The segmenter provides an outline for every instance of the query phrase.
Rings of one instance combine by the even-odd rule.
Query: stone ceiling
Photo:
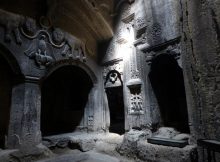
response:
[[[50,18],[54,26],[62,29],[70,33],[80,39],[85,43],[87,52],[94,57],[97,53],[97,46],[98,42],[101,42],[110,39],[113,35],[113,20],[114,4],[114,0],[46,0],[5,0],[0,2],[0,8],[9,11],[26,16],[34,18],[38,20],[42,16],[46,16]]]

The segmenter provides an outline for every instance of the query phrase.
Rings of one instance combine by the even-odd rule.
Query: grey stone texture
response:
[[[0,14],[0,58],[10,66],[1,64],[0,86],[5,84],[6,88],[1,88],[0,96],[4,101],[0,105],[4,107],[0,112],[6,114],[1,116],[0,143],[1,148],[15,149],[19,150],[0,150],[1,160],[11,156],[21,161],[36,160],[53,154],[40,144],[42,143],[51,149],[55,148],[64,149],[71,147],[87,152],[95,149],[97,152],[83,153],[76,157],[69,155],[60,156],[60,160],[101,161],[101,156],[108,161],[118,161],[116,159],[100,153],[108,153],[114,156],[118,156],[116,150],[121,154],[140,161],[171,162],[186,162],[195,161],[204,162],[207,158],[207,154],[198,146],[198,160],[196,150],[197,139],[205,139],[220,140],[220,63],[220,0],[145,0],[119,1],[114,4],[112,0],[104,2],[103,0],[95,1],[59,1],[48,0],[47,3],[38,4],[31,14],[26,9],[19,11],[19,7],[7,5],[1,1]],[[92,82],[92,87],[84,104],[83,115],[79,123],[73,131],[74,135],[60,135],[51,137],[42,137],[41,129],[42,85],[46,79],[64,66],[72,66],[80,68],[88,75]],[[164,100],[160,100],[162,90],[157,91],[151,77],[157,62],[161,58],[171,60],[166,66],[170,65],[173,60],[176,69],[183,73],[183,85],[184,97],[178,94],[171,94],[172,98],[166,93]],[[93,133],[111,131],[112,121],[112,113],[107,90],[120,87],[122,95],[119,102],[123,107],[123,111],[116,121],[123,117],[120,130],[126,135],[109,138]],[[183,148],[154,145],[147,143],[147,137],[158,137],[178,140],[189,139],[189,145]],[[173,77],[168,75],[169,70],[156,76],[155,82],[163,75],[166,80]],[[98,44],[109,40],[105,49],[98,52]],[[44,13],[39,9],[41,5],[48,5],[48,14]],[[172,83],[168,93],[175,93],[171,90],[178,81],[168,80]],[[12,75],[4,75],[8,72],[3,68],[11,68]],[[166,109],[162,109],[164,103],[169,103]],[[219,161],[220,154],[216,154],[216,161]],[[56,157],[45,161],[57,161]],[[12,80],[13,84],[9,84],[8,79]],[[163,83],[158,81],[158,88]],[[159,73],[158,66],[155,76]],[[44,14],[48,16],[37,18]],[[176,111],[179,107],[182,110]]]

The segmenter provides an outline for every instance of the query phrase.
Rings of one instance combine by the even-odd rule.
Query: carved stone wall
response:
[[[77,66],[83,69],[88,74],[92,81],[94,87],[90,92],[88,102],[85,107],[85,111],[83,123],[84,127],[91,131],[96,131],[105,129],[105,123],[104,119],[100,120],[100,116],[104,113],[103,106],[104,102],[101,100],[95,100],[95,98],[100,98],[104,100],[103,95],[103,85],[97,83],[102,82],[102,78],[96,77],[102,75],[101,68],[97,65],[95,61],[88,56],[85,51],[85,45],[80,40],[58,28],[53,27],[49,19],[45,17],[41,17],[40,20],[36,20],[18,15],[2,10],[0,10],[0,43],[1,51],[3,51],[3,55],[15,72],[19,74],[18,80],[12,91],[11,112],[10,116],[9,133],[7,139],[7,148],[16,148],[22,145],[35,145],[41,142],[40,118],[41,100],[41,96],[40,83],[52,73],[59,68],[63,66]]]

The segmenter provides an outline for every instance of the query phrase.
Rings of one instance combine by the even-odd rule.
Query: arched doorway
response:
[[[149,77],[151,84],[159,105],[163,124],[166,127],[172,127],[176,128],[179,132],[189,133],[188,118],[186,99],[183,74],[182,70],[173,56],[166,54],[161,54],[152,60],[151,69],[150,74],[149,72]]]
[[[5,146],[5,136],[7,136],[8,132],[8,128],[10,116],[11,98],[12,89],[13,85],[13,79],[15,75],[12,70],[7,60],[0,54],[0,148],[4,148]]]
[[[42,92],[42,96],[41,121],[41,130],[43,136],[59,134],[63,133],[72,132],[79,126],[83,126],[84,109],[88,100],[88,95],[93,85],[91,78],[88,75],[82,68],[75,66],[63,66],[52,73],[43,83],[41,88]]]
[[[106,92],[108,100],[108,104],[110,113],[110,122],[109,131],[113,133],[124,134],[125,130],[125,116],[124,107],[123,90],[123,86],[122,82],[121,75],[118,71],[114,70],[112,70],[107,74],[105,84]]]

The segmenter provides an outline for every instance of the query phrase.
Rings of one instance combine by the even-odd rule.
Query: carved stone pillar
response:
[[[21,145],[31,145],[33,146],[39,144],[41,141],[40,120],[41,97],[41,94],[40,89],[38,83],[38,79],[33,77],[27,77],[22,81],[21,81],[13,87],[12,94],[11,110],[10,117],[9,129],[7,143],[7,147],[10,148],[17,148]]]

